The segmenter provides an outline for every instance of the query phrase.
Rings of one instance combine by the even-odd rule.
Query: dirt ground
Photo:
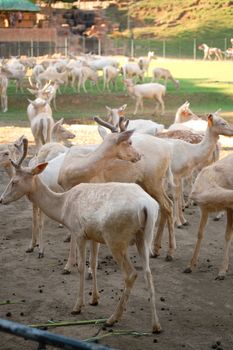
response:
[[[92,338],[100,330],[99,335],[106,335],[98,342],[117,349],[128,350],[156,349],[161,350],[206,350],[216,347],[219,341],[218,349],[233,350],[233,300],[232,296],[233,284],[233,266],[231,261],[227,278],[222,281],[215,280],[223,254],[225,222],[225,217],[218,222],[210,218],[202,248],[197,271],[191,274],[182,274],[192,254],[196,237],[199,218],[199,211],[197,207],[191,207],[185,211],[190,225],[181,230],[175,229],[177,241],[177,250],[173,262],[165,261],[167,246],[167,230],[164,235],[163,247],[160,258],[150,260],[156,292],[156,302],[157,310],[164,332],[158,335],[150,334],[151,327],[150,322],[151,318],[147,292],[140,263],[133,246],[130,250],[131,258],[139,274],[128,303],[127,309],[119,323],[110,329],[101,330],[99,325],[72,326],[48,329],[52,332],[80,339]],[[37,250],[30,254],[25,253],[30,240],[31,230],[31,205],[25,197],[7,206],[0,206],[0,318],[16,321],[27,325],[45,323],[51,320],[57,321],[66,320],[84,320],[106,318],[111,314],[120,296],[122,285],[122,277],[119,269],[110,256],[106,246],[101,246],[99,259],[98,284],[101,296],[99,305],[94,307],[88,304],[91,288],[91,280],[86,280],[86,306],[80,316],[74,316],[70,314],[76,298],[78,275],[74,268],[71,275],[61,275],[62,270],[68,256],[69,244],[62,242],[67,232],[65,228],[58,228],[58,224],[47,218],[45,224],[45,257],[39,260]],[[0,333],[0,350],[37,349],[37,344],[6,334]],[[9,139],[9,133],[13,139],[23,133],[31,137],[27,129],[5,128],[1,130],[0,144]],[[133,330],[139,332],[148,332],[149,335],[136,336],[130,335],[114,335],[117,330]],[[0,170],[0,194],[8,182],[7,175]],[[90,129],[85,134],[85,142],[89,143]],[[1,305],[6,300],[18,303]]]

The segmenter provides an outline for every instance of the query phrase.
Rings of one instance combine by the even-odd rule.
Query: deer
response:
[[[196,144],[191,144],[181,140],[168,140],[171,146],[172,156],[172,163],[171,167],[174,177],[175,186],[174,190],[175,206],[175,218],[177,226],[181,229],[182,225],[187,225],[187,222],[183,215],[182,208],[182,199],[181,195],[182,191],[182,184],[181,182],[182,178],[191,175],[194,170],[202,166],[208,165],[208,163],[213,157],[213,153],[215,150],[220,135],[229,136],[233,136],[233,127],[229,124],[215,112],[208,115],[207,129],[202,141]]]
[[[229,253],[233,232],[233,183],[232,172],[233,162],[233,155],[231,154],[226,157],[203,169],[198,175],[195,182],[190,196],[197,204],[199,206],[201,215],[199,224],[196,245],[192,257],[187,267],[184,271],[186,273],[191,273],[196,268],[202,242],[204,235],[208,217],[211,212],[221,211],[225,211],[227,216],[227,221],[225,233],[225,246],[223,259],[216,279],[223,280],[226,276],[226,274],[229,267]]]
[[[103,152],[103,157],[108,161],[114,155],[117,160],[123,160],[126,162],[137,162],[140,158],[139,153],[131,146],[131,142],[127,140],[132,136],[133,131],[124,132],[110,135],[104,140],[103,144],[92,147],[73,146],[71,149],[73,149],[72,154],[73,154],[85,157],[90,152],[97,150],[99,154]],[[63,192],[64,190],[58,182],[58,178],[60,169],[65,157],[65,153],[61,153],[49,161],[48,165],[41,175],[42,179],[50,189],[56,192]],[[39,208],[34,204],[33,207],[33,213],[32,238],[26,253],[32,253],[39,242],[39,259],[44,257],[43,228],[43,214]],[[68,261],[64,269],[64,273],[69,273],[72,266],[76,264],[75,256],[70,253]],[[28,165],[33,166],[37,164],[36,158],[32,161]],[[11,169],[12,173],[14,169]]]
[[[143,119],[136,119],[134,120],[129,120],[127,128],[130,129],[134,129],[136,133],[137,132],[140,133],[144,133],[156,136],[158,132],[162,132],[164,129],[164,125],[162,124],[157,123],[151,120]],[[115,126],[119,125],[120,120],[120,116],[121,117],[125,115],[125,110],[128,104],[124,104],[118,108],[111,108],[107,106],[105,106],[107,110],[107,121],[113,125]]]
[[[211,56],[213,56],[218,60],[222,60],[223,58],[221,49],[217,48],[210,47],[206,44],[204,43],[200,45],[199,44],[198,49],[203,51],[204,53],[203,60],[209,59],[210,60],[211,60]]]
[[[123,82],[129,95],[130,96],[135,99],[136,99],[136,103],[134,113],[132,114],[136,115],[139,105],[143,111],[143,98],[155,100],[157,102],[158,102],[161,108],[161,115],[165,114],[164,113],[164,109],[165,109],[163,98],[165,95],[166,90],[165,86],[158,83],[153,83],[137,84],[135,85],[131,79],[123,79]],[[157,105],[154,111],[155,114],[157,111]]]
[[[134,149],[142,156],[140,160],[136,162],[128,162],[118,157],[114,149],[108,152],[105,146],[107,141],[111,139],[111,135],[117,135],[118,128],[96,116],[95,121],[100,125],[111,131],[110,135],[102,127],[100,132],[103,139],[103,145],[93,152],[83,155],[73,151],[73,146],[70,152],[66,153],[65,157],[59,172],[58,183],[65,191],[80,183],[93,182],[112,182],[116,181],[123,182],[133,182],[138,184],[159,203],[161,214],[157,231],[153,244],[152,251],[152,256],[156,257],[160,255],[162,235],[166,221],[168,225],[169,239],[169,247],[165,260],[172,261],[176,246],[174,233],[173,216],[173,206],[172,202],[167,195],[164,186],[167,175],[172,183],[173,176],[170,169],[171,159],[170,147],[167,142],[150,135],[144,134],[134,133],[131,138],[131,142]]]
[[[127,62],[121,67],[121,71],[124,79],[128,79],[139,78],[142,82],[143,80],[145,71],[144,70],[140,68],[139,64],[136,62]]]
[[[233,136],[233,127],[227,123],[224,119],[219,116],[218,112],[208,114],[208,124],[205,135],[200,143],[191,143],[184,141],[181,139],[166,139],[170,148],[171,162],[171,170],[174,178],[173,195],[174,200],[175,222],[178,228],[188,225],[188,223],[183,215],[182,206],[183,201],[182,194],[182,179],[192,174],[192,172],[198,168],[208,165],[208,162],[213,162],[213,154],[215,150],[219,135]]]
[[[41,180],[38,175],[42,173],[46,167],[48,163],[41,163],[32,168],[20,166],[27,153],[27,143],[25,143],[24,153],[18,163],[11,161],[15,169],[14,175],[0,198],[0,203],[6,205],[26,195],[28,199],[40,207],[47,216],[63,224],[70,230],[71,234],[77,245],[79,256],[79,263],[78,268],[80,281],[78,295],[72,314],[80,314],[84,304],[85,267],[86,245],[87,240],[91,240],[93,253],[91,264],[93,275],[93,290],[91,304],[97,306],[99,297],[96,274],[97,270],[97,248],[100,243],[107,245],[115,260],[121,268],[124,275],[124,290],[115,310],[105,323],[110,326],[116,323],[122,315],[137,276],[136,271],[129,259],[128,250],[130,245],[135,244],[142,263],[145,278],[149,290],[152,319],[152,333],[161,333],[161,328],[155,306],[155,294],[152,276],[149,264],[149,257],[154,228],[158,213],[158,203],[139,186],[135,184],[110,183],[96,184],[80,184],[61,194],[51,191]],[[126,132],[128,137],[133,133]]]
[[[119,73],[119,69],[110,65],[109,65],[103,68],[103,90],[107,89],[110,93],[110,83],[112,83],[116,90],[116,81]]]
[[[154,68],[152,73],[153,77],[153,81],[158,83],[159,81],[159,80],[163,79],[165,87],[167,87],[167,81],[170,79],[176,88],[177,90],[180,86],[180,84],[179,80],[175,79],[174,78],[171,73],[168,69],[162,68],[156,67],[158,68]]]
[[[138,64],[141,70],[145,71],[146,73],[147,71],[147,75],[148,77],[148,72],[150,63],[151,61],[154,57],[154,51],[149,51],[147,57],[139,57],[138,60]]]

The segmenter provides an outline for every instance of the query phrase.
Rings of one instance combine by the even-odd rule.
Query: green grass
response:
[[[156,117],[152,113],[154,106],[154,102],[149,100],[144,100],[144,112],[137,115],[138,118],[149,118],[168,125],[173,121],[175,113],[178,107],[188,99],[192,110],[196,113],[203,116],[207,113],[221,108],[224,117],[233,123],[233,89],[232,62],[226,61],[216,61],[208,62],[204,61],[180,60],[168,60],[161,59],[153,60],[149,76],[153,67],[162,67],[167,68],[171,71],[175,78],[180,80],[181,86],[179,90],[175,89],[171,82],[168,83],[167,92],[165,98],[165,116],[161,117]],[[130,98],[123,89],[121,77],[118,78],[118,91],[106,92],[102,92],[102,80],[100,83],[100,92],[95,88],[91,91],[91,86],[87,84],[88,93],[81,92],[80,94],[76,93],[69,87],[62,90],[62,95],[58,95],[57,101],[58,111],[54,113],[55,120],[63,116],[68,122],[85,123],[93,123],[93,115],[106,116],[106,111],[105,106],[118,107],[126,103],[128,105],[127,110],[127,116],[132,119],[135,101]],[[28,103],[27,99],[32,97],[25,89],[25,93],[20,93],[16,94],[14,86],[11,84],[9,88],[9,111],[6,113],[1,113],[0,120],[7,124],[13,124],[19,122],[27,122],[27,117],[26,110]],[[151,77],[145,79],[150,82]]]

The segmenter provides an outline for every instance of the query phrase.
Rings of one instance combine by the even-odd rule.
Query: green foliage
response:
[[[174,1],[168,0],[141,0],[137,1],[132,1],[128,3],[132,26],[134,29],[135,38],[142,38],[150,36],[154,36],[159,40],[179,40],[194,38],[198,37],[202,41],[202,39],[212,41],[216,39],[230,38],[233,34],[232,29],[233,19],[233,2],[226,0],[178,0]]]

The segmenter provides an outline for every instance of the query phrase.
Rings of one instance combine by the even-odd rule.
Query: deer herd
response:
[[[121,70],[123,77],[123,83],[129,96],[136,99],[135,115],[139,107],[143,108],[143,98],[149,98],[159,103],[160,111],[156,108],[156,112],[163,116],[165,108],[163,98],[165,94],[167,81],[171,80],[178,89],[180,84],[166,68],[155,68],[153,72],[153,82],[143,84],[144,74],[148,69],[154,52],[149,52],[148,57],[142,57],[135,61],[130,60],[119,69],[117,59],[110,57],[94,57],[90,55],[78,57],[46,59],[37,64],[36,58],[1,60],[0,87],[2,111],[7,112],[7,93],[8,79],[16,80],[16,89],[21,89],[23,80],[30,69],[31,73],[29,79],[31,86],[28,90],[36,98],[28,100],[27,114],[35,144],[36,154],[27,162],[28,140],[23,136],[13,143],[0,147],[0,166],[11,180],[0,197],[0,204],[6,205],[26,196],[32,204],[32,236],[26,252],[33,252],[38,245],[40,258],[44,258],[44,243],[43,236],[45,215],[65,226],[70,233],[70,251],[63,273],[69,274],[78,261],[79,283],[78,296],[72,312],[79,315],[85,303],[84,295],[86,256],[86,243],[90,243],[90,267],[92,279],[92,305],[98,305],[97,271],[99,244],[106,244],[122,272],[124,280],[124,289],[115,310],[106,323],[111,326],[120,319],[138,274],[130,259],[128,251],[129,246],[135,244],[140,258],[149,295],[152,318],[152,332],[159,333],[161,328],[156,310],[153,278],[150,267],[150,257],[159,257],[165,225],[168,229],[168,248],[166,260],[172,261],[175,254],[176,244],[175,229],[189,224],[183,213],[186,206],[183,187],[186,182],[189,191],[188,202],[194,201],[200,208],[201,216],[194,253],[184,272],[191,273],[196,266],[209,212],[226,211],[226,221],[225,246],[222,263],[217,278],[224,279],[229,266],[229,253],[233,230],[232,198],[233,182],[231,167],[233,160],[232,155],[219,160],[220,143],[219,135],[233,136],[233,126],[229,125],[220,115],[220,111],[208,114],[205,120],[193,113],[187,100],[178,108],[172,125],[166,130],[163,125],[150,120],[140,119],[125,119],[127,104],[116,108],[106,107],[106,118],[93,117],[103,142],[98,145],[74,145],[69,141],[76,136],[63,126],[63,119],[54,121],[52,109],[56,109],[56,95],[62,85],[67,85],[70,81],[73,89],[86,91],[86,81],[90,80],[97,85],[99,80],[98,70],[103,70],[104,88],[110,90]],[[203,44],[200,49],[204,50],[204,59],[210,58],[212,51]],[[136,83],[135,78],[140,79],[141,83]],[[163,78],[164,84],[158,83]]]

